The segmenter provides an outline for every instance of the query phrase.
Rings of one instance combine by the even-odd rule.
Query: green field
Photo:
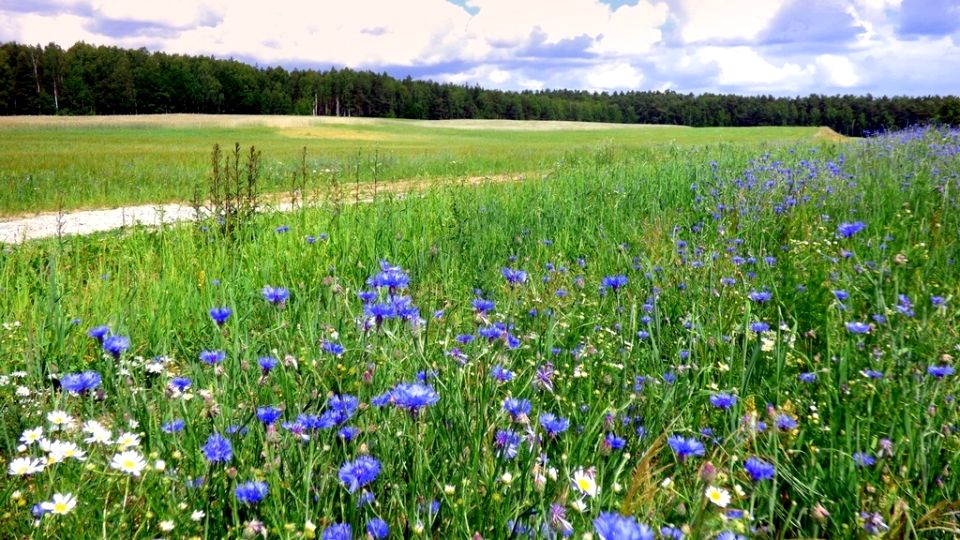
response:
[[[418,160],[436,176],[533,169],[528,181],[463,187],[446,184],[403,199],[384,192],[369,204],[343,205],[335,198],[291,212],[253,214],[227,231],[215,220],[154,229],[135,227],[93,236],[51,239],[6,246],[0,259],[0,517],[4,538],[407,538],[724,538],[950,538],[960,536],[960,412],[955,364],[960,351],[960,130],[923,128],[842,144],[768,144],[773,135],[810,138],[804,130],[728,131],[749,141],[705,144],[723,133],[666,128],[491,132],[380,122],[323,127],[340,134],[341,152],[353,152],[362,133],[379,139],[383,155],[396,154],[397,171]],[[35,136],[44,160],[57,148],[93,169],[96,149],[106,164],[140,163],[151,175],[164,168],[163,155],[200,175],[204,151],[192,148],[233,135],[291,161],[303,139],[287,140],[273,128],[155,127],[9,128],[21,142]],[[462,159],[477,169],[440,168],[442,153]],[[44,208],[46,195],[23,193],[22,208]],[[335,145],[326,131],[314,144]],[[118,159],[112,144],[131,152]],[[115,189],[137,185],[117,179]]]
[[[817,140],[830,143],[838,138],[826,129],[785,127],[747,128],[693,128],[669,126],[632,126],[565,122],[421,121],[294,117],[229,117],[194,115],[136,117],[0,118],[0,216],[32,212],[191,200],[198,185],[209,175],[211,148],[216,142],[225,147],[254,145],[264,152],[263,190],[284,192],[300,166],[302,148],[306,147],[310,186],[319,189],[333,175],[343,182],[382,180],[423,180],[551,171],[570,156],[603,148],[616,155],[640,153],[651,161],[670,157],[670,149],[722,144],[767,146]]]

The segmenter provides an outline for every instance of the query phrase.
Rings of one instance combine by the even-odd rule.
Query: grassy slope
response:
[[[601,124],[479,121],[447,122],[359,119],[318,119],[303,117],[229,117],[172,115],[151,117],[34,118],[0,118],[0,216],[62,208],[99,207],[189,199],[199,181],[207,175],[210,149],[213,143],[255,145],[264,151],[264,183],[267,191],[282,190],[297,167],[301,148],[306,147],[314,183],[332,172],[347,180],[371,180],[376,168],[379,179],[452,177],[513,173],[547,169],[572,152],[606,146],[619,153],[663,145],[689,146],[723,142],[756,144],[817,139],[816,128],[691,128],[671,126],[628,126]]]

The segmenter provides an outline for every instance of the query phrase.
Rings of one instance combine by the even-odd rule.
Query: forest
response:
[[[386,73],[348,69],[319,70],[253,66],[231,59],[171,54],[78,43],[65,50],[52,42],[45,47],[8,42],[0,45],[0,115],[116,115],[173,113],[326,115],[421,119],[493,119],[552,120],[704,126],[826,126],[850,136],[923,124],[960,125],[960,96],[925,96],[815,95],[790,97],[695,94],[661,91],[592,92],[577,90],[508,91],[406,78],[400,80]]]

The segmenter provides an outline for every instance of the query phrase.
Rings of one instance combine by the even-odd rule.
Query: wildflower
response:
[[[189,388],[192,384],[192,379],[185,377],[173,377],[167,385],[173,390],[174,393],[182,393]]]
[[[700,457],[704,455],[705,449],[703,444],[693,438],[687,438],[677,435],[673,435],[668,438],[667,442],[677,457],[679,461],[684,462],[688,456]]]
[[[57,493],[52,496],[52,501],[42,502],[40,505],[43,511],[52,513],[54,515],[65,515],[74,509],[77,503],[76,497],[71,493],[63,494]]]
[[[846,327],[848,331],[853,334],[866,334],[870,332],[871,328],[868,324],[861,322],[854,321],[846,323]]]
[[[432,387],[418,383],[399,383],[391,392],[391,398],[393,402],[397,407],[408,410],[413,414],[418,413],[421,409],[439,402],[439,397]]]
[[[724,508],[730,503],[731,499],[730,493],[727,490],[713,486],[709,486],[705,491],[705,495],[709,501],[719,507]]]
[[[174,530],[175,526],[174,521],[170,520],[163,520],[158,524],[161,531],[164,532],[170,532]]]
[[[736,533],[732,531],[726,530],[718,534],[715,538],[715,540],[747,540],[745,536]]]
[[[508,459],[512,459],[517,456],[520,440],[520,436],[511,430],[500,430],[495,434],[494,441],[494,448],[496,448],[498,456]]]
[[[238,485],[235,489],[235,497],[238,502],[249,505],[253,505],[258,503],[264,499],[268,493],[268,487],[267,483],[260,481],[248,481]]]
[[[555,437],[568,429],[570,423],[567,418],[559,417],[551,413],[542,413],[539,417],[539,423],[546,431],[550,437]]]
[[[549,519],[548,523],[552,530],[561,533],[562,536],[566,537],[573,533],[573,526],[571,522],[566,519],[566,509],[562,504],[554,503],[550,505],[549,515]]]
[[[654,536],[653,532],[649,527],[644,524],[638,523],[635,519],[610,512],[602,512],[594,521],[594,528],[601,540],[653,540]]]
[[[868,534],[875,535],[879,535],[888,531],[889,527],[883,520],[879,513],[873,513],[861,512],[860,516],[863,521],[862,527]]]
[[[380,473],[381,465],[377,459],[369,456],[362,456],[351,462],[345,462],[339,469],[338,477],[350,493],[353,493],[362,487],[374,481]]]
[[[472,301],[472,305],[477,312],[483,314],[492,311],[495,307],[495,302],[481,298],[477,298]]]
[[[102,349],[106,352],[112,355],[115,359],[120,357],[120,355],[130,347],[130,341],[128,337],[115,335],[112,335],[105,338],[102,343]]]
[[[203,520],[205,516],[206,515],[204,511],[200,510],[196,510],[191,513],[190,518],[191,521],[198,522]]]
[[[869,467],[875,464],[875,458],[869,454],[862,452],[856,452],[851,456],[856,465],[860,468],[864,468]]]
[[[274,407],[267,406],[265,407],[259,407],[256,413],[258,420],[267,425],[274,424],[282,415],[282,411]]]
[[[54,428],[66,428],[74,424],[74,419],[64,411],[60,410],[54,410],[47,414],[47,419]]]
[[[334,523],[322,532],[322,540],[352,540],[352,527],[348,524]]]
[[[764,303],[770,301],[772,298],[772,294],[768,291],[753,291],[747,294],[749,299],[757,303]]]
[[[23,444],[28,446],[32,444],[40,441],[44,439],[43,431],[43,427],[35,427],[37,428],[28,429],[23,432],[19,440]],[[49,414],[48,419],[49,421]]]
[[[272,357],[267,356],[258,358],[258,364],[261,369],[263,374],[265,375],[269,374],[270,371],[275,368],[277,364],[277,360]]]
[[[333,342],[329,342],[324,340],[321,344],[321,350],[326,353],[339,357],[344,353],[345,349],[341,344]]]
[[[510,414],[511,418],[515,421],[524,421],[531,410],[531,401],[524,399],[511,398],[506,399],[503,404],[503,409]]]
[[[949,365],[929,365],[927,369],[927,373],[932,376],[939,379],[944,377],[953,375],[955,371],[953,367]]]
[[[366,526],[367,535],[374,540],[379,540],[387,538],[389,535],[389,526],[384,520],[378,517],[374,517],[369,520]]]
[[[78,373],[74,373],[63,376],[60,380],[61,386],[68,391],[77,394],[82,394],[91,390],[95,389],[100,386],[102,379],[100,374],[94,371],[86,371]]]
[[[527,273],[522,270],[517,270],[504,267],[501,272],[502,274],[509,284],[521,284],[527,281]]]
[[[879,371],[871,369],[864,369],[866,370],[861,370],[861,374],[866,377],[872,379],[883,379],[883,373]]]
[[[837,232],[838,235],[844,238],[849,238],[860,232],[866,228],[866,224],[858,221],[857,222],[847,223],[842,223],[838,225]]]
[[[602,279],[601,289],[612,289],[615,293],[627,285],[628,281],[627,277],[624,275],[615,275],[611,276],[607,276]]]
[[[283,306],[289,297],[289,292],[286,288],[280,287],[274,287],[267,285],[261,291],[263,297],[267,301],[274,305]]]
[[[143,456],[137,451],[130,450],[118,453],[113,456],[110,466],[124,473],[134,476],[139,476],[142,471],[146,468],[146,463]]]
[[[581,467],[574,472],[572,479],[574,487],[582,494],[591,497],[595,497],[599,491],[599,487],[595,480],[595,472],[592,468],[585,472]]]
[[[213,351],[202,351],[199,355],[199,359],[205,363],[212,365],[218,364],[224,360],[227,354],[223,351],[215,350]]]
[[[798,425],[796,420],[790,415],[785,413],[781,413],[775,420],[775,424],[778,429],[782,431],[789,431],[795,429]]]
[[[66,459],[71,458],[81,461],[85,460],[85,451],[81,450],[74,442],[55,441],[50,444],[48,450],[49,453],[48,460],[53,463],[59,463]]]
[[[833,291],[833,295],[838,301],[843,302],[849,299],[849,294],[847,291],[838,289]]]
[[[749,457],[744,463],[744,467],[754,482],[758,482],[764,480],[772,479],[775,474],[775,469],[774,465],[766,462],[756,457]]]
[[[499,382],[507,382],[513,379],[514,373],[501,365],[497,364],[491,370],[491,377],[495,380]]]
[[[672,540],[682,540],[685,536],[681,528],[675,526],[669,525],[665,525],[660,528],[660,534],[662,538]]]
[[[232,315],[232,310],[228,307],[214,307],[209,310],[209,314],[212,320],[219,326],[225,325],[226,320]]]
[[[166,433],[176,433],[182,431],[185,427],[185,420],[177,418],[161,426],[162,431]]]
[[[729,409],[738,402],[736,396],[725,393],[719,393],[711,396],[709,400],[714,407],[721,409]]]
[[[214,433],[208,437],[206,444],[201,448],[206,460],[212,463],[223,462],[227,462],[231,460],[233,455],[232,445],[229,440],[217,433]]]
[[[110,330],[108,326],[98,326],[92,328],[88,330],[87,335],[102,344],[105,337],[109,334]]]
[[[25,476],[35,474],[43,471],[44,467],[43,461],[39,459],[27,457],[22,457],[11,460],[8,467],[8,474],[14,476]]]
[[[139,446],[140,442],[140,438],[138,434],[127,432],[125,432],[117,437],[116,444],[121,450]]]
[[[945,297],[939,296],[931,296],[931,305],[935,307],[937,307],[945,305],[946,301]]]
[[[602,448],[608,451],[615,450],[619,450],[625,447],[627,441],[623,438],[618,436],[614,433],[608,432],[604,437],[602,441]]]

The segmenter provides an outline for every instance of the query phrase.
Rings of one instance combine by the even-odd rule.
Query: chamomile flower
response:
[[[113,468],[130,475],[135,476],[139,476],[141,472],[145,469],[147,465],[142,455],[138,451],[129,450],[114,455],[110,465]]]
[[[595,480],[595,475],[591,470],[585,471],[581,468],[575,471],[572,478],[574,487],[583,494],[594,498],[599,492],[599,487]]]
[[[44,468],[44,464],[42,460],[30,457],[20,457],[12,460],[8,466],[8,474],[14,476],[25,476],[41,472]]]
[[[54,515],[64,515],[73,510],[77,503],[76,497],[71,493],[63,494],[57,493],[53,495],[52,501],[46,501],[41,503],[40,505],[42,509]]]
[[[116,444],[121,450],[126,450],[130,448],[134,448],[140,446],[140,439],[139,435],[129,432],[124,432],[117,437]]]
[[[730,494],[727,490],[713,486],[711,486],[706,489],[705,494],[709,501],[719,507],[724,508],[729,505],[731,498]]]
[[[67,412],[60,410],[54,410],[47,414],[46,418],[53,427],[55,429],[65,429],[73,425],[74,420]]]
[[[41,427],[38,427],[26,430],[22,434],[19,440],[24,444],[28,446],[38,442],[44,439],[43,428]]]
[[[58,463],[68,458],[76,459],[81,461],[85,460],[85,451],[81,449],[73,442],[55,441],[49,445],[48,451],[50,456],[48,459],[52,462],[56,462]]]

